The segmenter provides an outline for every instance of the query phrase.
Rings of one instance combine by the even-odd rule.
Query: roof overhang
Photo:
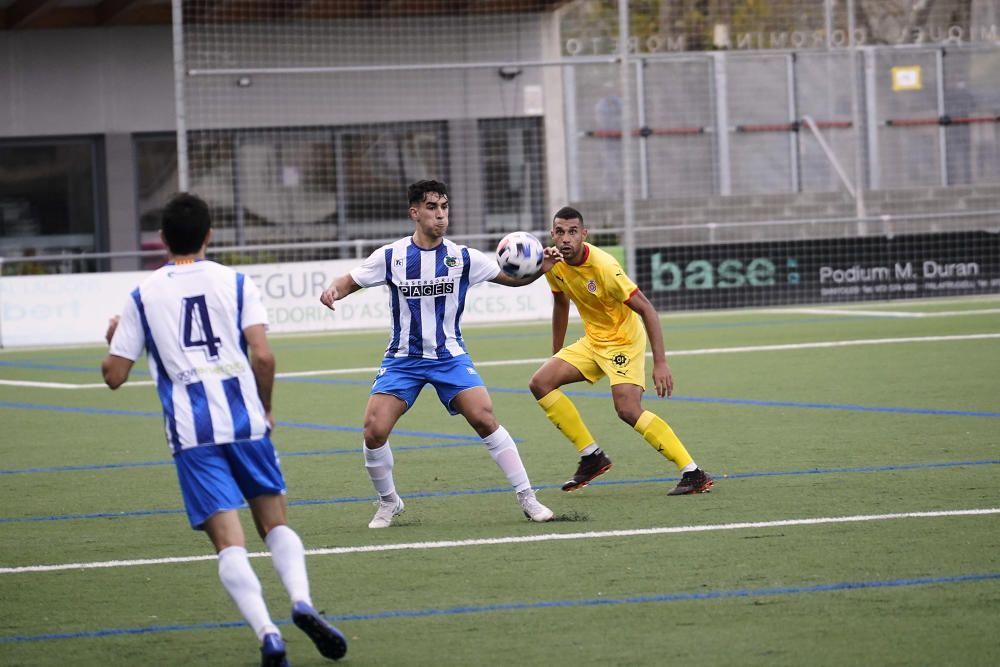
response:
[[[203,0],[196,4],[188,2],[184,10],[188,21],[222,23],[301,20],[318,20],[443,15],[550,12],[567,3],[571,0]],[[50,29],[55,28],[87,28],[118,25],[170,25],[172,18],[171,0],[0,0],[0,30]]]

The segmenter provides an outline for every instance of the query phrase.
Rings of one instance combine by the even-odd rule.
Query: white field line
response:
[[[889,311],[822,308],[795,308],[785,310],[784,312],[800,314],[831,315],[840,316],[844,315],[866,317],[922,318],[932,317],[950,317],[967,315],[1000,314],[1000,308],[957,311]]]
[[[615,538],[753,529],[766,529],[778,527],[885,521],[903,519],[993,515],[1000,514],[1000,508],[977,509],[827,517],[756,522],[748,522],[606,531],[583,532],[459,540],[355,546],[305,550],[306,555],[317,556],[412,550],[444,549],[573,540]],[[89,562],[0,568],[0,575],[73,570],[100,569],[169,564],[216,560],[215,554],[199,556]],[[256,552],[248,555],[253,558],[268,557],[269,552]]]
[[[669,352],[667,357],[757,352],[767,352],[812,349],[914,343],[947,342],[996,339],[1000,339],[1000,333],[866,339],[750,346],[677,350]],[[276,378],[286,378],[354,374],[368,374],[377,372],[379,367],[373,366],[280,373],[276,374]],[[62,389],[84,389],[107,388],[104,383],[89,383],[85,384],[12,380],[0,380],[0,385]],[[507,366],[532,364],[539,365],[547,361],[550,357],[476,362],[477,367]],[[153,386],[153,381],[129,381],[124,386]],[[646,356],[652,356],[648,351]]]
[[[47,382],[20,380],[4,380],[0,379],[0,385],[36,388],[59,389],[73,389],[92,388],[100,386],[103,387],[107,385],[90,383],[86,384],[63,383],[57,382]],[[142,384],[151,384],[153,383],[143,381]]]

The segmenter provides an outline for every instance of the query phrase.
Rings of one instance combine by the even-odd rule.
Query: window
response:
[[[533,230],[547,218],[544,208],[545,196],[545,166],[542,118],[524,118],[479,120],[480,149],[483,174],[483,188],[484,216],[487,231]]]
[[[97,170],[100,142],[94,138],[71,138],[63,139],[0,141],[0,252],[7,257],[19,257],[68,251],[77,252],[96,251],[100,245],[99,233],[100,203],[97,184]]]
[[[407,217],[406,187],[419,179],[430,178],[447,181],[446,164],[445,123],[404,123],[386,127],[363,127],[356,129],[346,129],[337,133],[343,145],[347,202],[347,221],[382,221],[390,223],[404,222],[404,233],[412,229]],[[352,230],[352,235],[364,237],[357,230]]]

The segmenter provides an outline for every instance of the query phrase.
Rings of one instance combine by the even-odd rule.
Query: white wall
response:
[[[170,26],[10,31],[0,32],[0,138],[14,137],[169,131],[175,129],[172,35]],[[342,124],[434,119],[481,118],[524,115],[523,85],[542,85],[542,71],[528,67],[512,82],[503,81],[494,68],[464,70],[406,71],[325,75],[257,75],[247,89],[236,86],[236,76],[189,77],[187,91],[191,127],[277,126]],[[345,21],[301,27],[239,25],[236,31],[209,38],[195,29],[187,31],[187,68],[401,64],[542,59],[542,37],[546,14],[525,14],[451,24],[448,17],[375,22]]]
[[[151,272],[120,272],[94,274],[0,277],[0,347],[14,347],[101,343],[110,317],[120,312],[130,293]],[[388,291],[384,286],[361,291],[337,303],[337,311],[331,311],[320,304],[319,295],[335,276],[341,275],[357,266],[358,260],[239,266],[235,268],[252,277],[260,289],[273,332],[285,333],[385,329],[389,323]],[[497,323],[551,319],[552,296],[545,278],[540,278],[529,286],[512,288],[485,282],[469,290],[462,323]]]
[[[0,40],[0,137],[97,134],[127,132],[164,131],[174,129],[174,117],[171,33],[169,26],[51,30],[4,31]]]

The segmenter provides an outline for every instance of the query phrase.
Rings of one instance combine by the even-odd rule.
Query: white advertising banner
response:
[[[0,277],[0,347],[13,347],[102,343],[109,318],[120,311],[131,292],[150,272],[121,272],[113,273]],[[358,260],[333,261],[239,266],[234,268],[252,277],[260,289],[269,316],[271,332],[282,333],[314,332],[389,328],[388,289],[384,286],[360,291],[337,303],[335,312],[319,303],[319,296],[332,279],[357,266]],[[540,278],[529,286],[513,288],[487,283],[475,286],[468,293],[462,323],[498,323],[550,319],[552,297],[545,278]]]

